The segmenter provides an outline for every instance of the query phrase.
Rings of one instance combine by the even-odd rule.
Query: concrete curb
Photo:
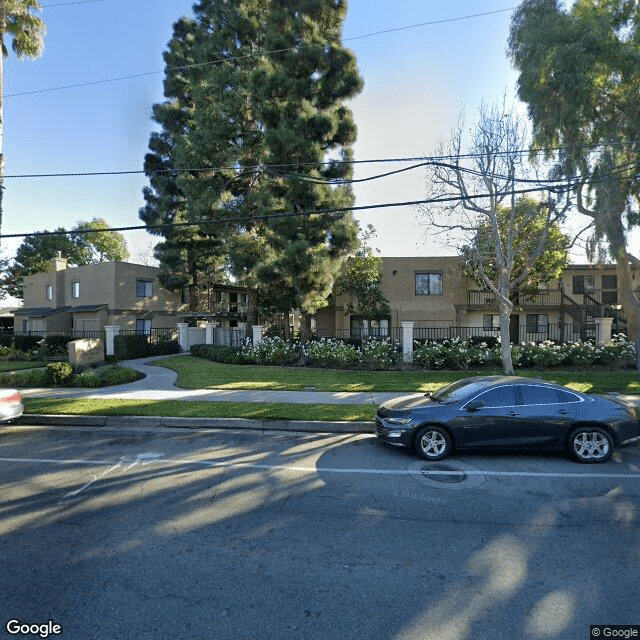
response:
[[[373,434],[375,430],[374,422],[342,422],[275,420],[254,420],[238,418],[196,418],[145,416],[93,416],[28,414],[12,422],[17,425],[54,426],[127,427],[159,427],[197,429],[201,428],[222,429],[240,429],[330,433],[366,433]]]

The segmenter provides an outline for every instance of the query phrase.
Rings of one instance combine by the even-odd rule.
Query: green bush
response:
[[[68,384],[72,381],[73,375],[73,369],[70,363],[66,362],[54,362],[48,364],[46,367],[46,380],[48,386],[63,386]]]
[[[177,340],[173,340],[165,339],[148,345],[148,353],[145,355],[150,355],[154,356],[181,353],[181,348]]]
[[[122,367],[118,365],[107,365],[94,370],[97,378],[101,381],[101,386],[107,386],[130,383],[140,379],[141,374],[135,370],[127,367]]]
[[[73,380],[74,387],[89,388],[95,388],[102,387],[103,383],[96,373],[95,369],[90,369],[82,372],[76,375]]]
[[[45,369],[42,369],[30,369],[4,373],[0,374],[0,385],[20,388],[25,387],[47,387],[47,373]]]
[[[116,336],[114,340],[114,349],[116,358],[120,360],[125,359],[131,359],[143,357],[149,355],[149,342],[147,334],[125,334]]]

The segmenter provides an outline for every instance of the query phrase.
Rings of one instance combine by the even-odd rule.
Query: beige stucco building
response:
[[[390,317],[374,322],[367,322],[346,313],[349,300],[343,295],[334,295],[333,304],[317,313],[316,327],[319,336],[358,336],[363,334],[394,335],[404,321],[413,321],[415,338],[431,338],[483,336],[497,335],[499,324],[499,312],[494,296],[465,275],[462,259],[456,256],[446,257],[383,257],[382,292],[388,300],[392,311]],[[618,299],[616,265],[572,265],[557,279],[550,282],[534,296],[513,296],[514,307],[511,317],[512,341],[553,339],[567,341],[592,337],[597,318],[611,318],[614,330],[624,330],[624,318]],[[640,282],[634,273],[636,285]]]
[[[14,313],[14,330],[18,332],[100,332],[108,325],[118,325],[121,330],[147,333],[152,329],[175,329],[178,323],[198,320],[213,320],[220,328],[242,328],[246,322],[247,294],[245,288],[217,285],[212,285],[201,295],[202,313],[190,314],[181,292],[169,291],[161,286],[159,280],[160,268],[117,261],[105,262],[84,266],[68,268],[66,258],[53,258],[51,271],[36,274],[24,278],[24,305]]]

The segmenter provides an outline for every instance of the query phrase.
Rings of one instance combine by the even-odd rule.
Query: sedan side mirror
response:
[[[464,408],[468,411],[476,411],[485,406],[485,403],[481,400],[476,400],[469,402]]]

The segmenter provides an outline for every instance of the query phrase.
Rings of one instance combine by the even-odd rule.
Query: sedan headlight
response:
[[[406,425],[411,423],[413,419],[409,418],[389,417],[384,419],[385,422],[389,424],[396,425]]]

